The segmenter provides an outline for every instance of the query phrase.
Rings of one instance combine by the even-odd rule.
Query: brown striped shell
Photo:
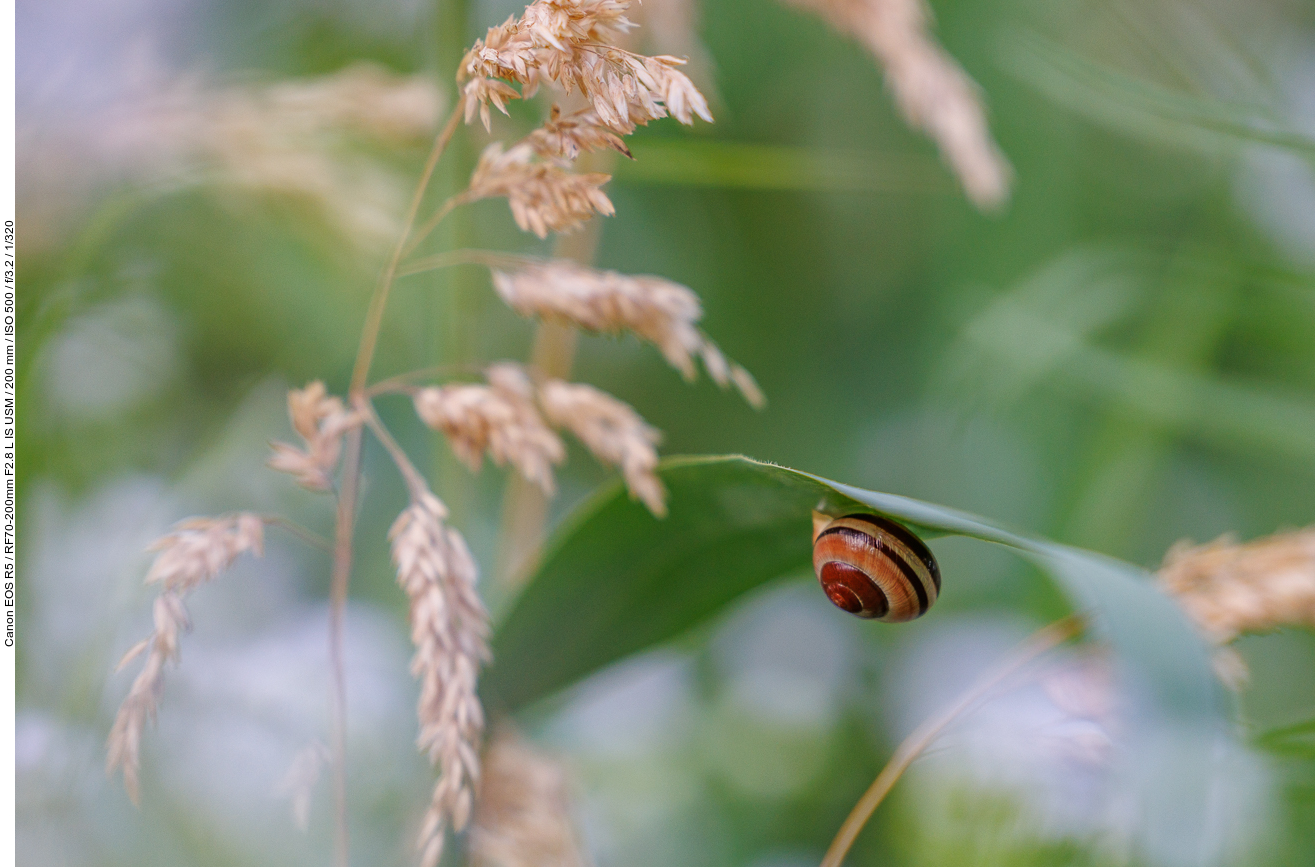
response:
[[[853,514],[827,521],[826,516],[815,515],[813,563],[816,575],[826,595],[837,607],[861,617],[889,622],[905,622],[919,617],[933,605],[940,591],[940,570],[926,545],[905,527],[889,519],[867,514]]]

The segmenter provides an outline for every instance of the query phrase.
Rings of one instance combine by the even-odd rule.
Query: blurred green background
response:
[[[695,81],[710,95],[717,123],[688,129],[666,120],[638,132],[608,191],[618,210],[602,227],[597,264],[681,281],[703,298],[707,333],[758,378],[771,403],[761,415],[703,380],[691,387],[636,340],[583,337],[573,376],[627,400],[665,434],[664,454],[741,452],[866,487],[948,504],[1153,568],[1175,540],[1262,535],[1315,522],[1315,13],[1303,2],[934,2],[939,40],[981,86],[995,136],[1017,172],[1012,201],[996,215],[974,210],[929,143],[898,116],[871,56],[816,18],[771,2],[709,0],[697,8]],[[268,438],[288,438],[284,391],[316,378],[345,389],[366,301],[428,144],[424,135],[309,137],[345,179],[338,202],[228,177],[222,167],[163,172],[174,157],[142,103],[332,73],[362,59],[432,80],[448,104],[461,48],[521,8],[513,2],[245,0],[19,1],[20,424],[19,856],[28,865],[324,863],[330,846],[327,789],[319,784],[305,835],[296,830],[278,785],[296,750],[326,734],[326,558],[273,534],[267,555],[197,593],[181,667],[169,677],[158,728],[148,733],[140,811],[102,774],[104,737],[131,675],[110,676],[119,655],[150,628],[143,545],[182,516],[236,509],[278,511],[329,535],[333,507],[262,469]],[[565,755],[580,779],[582,824],[598,865],[812,865],[899,737],[1059,604],[1046,583],[986,546],[950,540],[936,545],[947,587],[934,617],[889,630],[840,617],[802,576],[788,577],[690,637],[608,671],[523,721],[532,735]],[[1315,864],[1315,761],[1238,748],[1234,784],[1219,794],[1220,840],[1193,856],[1171,841],[1128,843],[1128,810],[1108,772],[1111,732],[1073,728],[1037,688],[1008,696],[915,770],[862,839],[851,864]],[[431,778],[414,740],[404,597],[394,586],[384,535],[405,497],[382,453],[371,450],[348,624],[354,854],[358,863],[404,864]],[[404,279],[394,294],[375,375],[437,364],[526,358],[534,328],[500,305],[483,272],[468,269]],[[504,476],[490,467],[473,479],[399,398],[380,399],[381,414],[423,466],[488,573],[494,564]],[[1241,642],[1253,679],[1237,702],[1243,737],[1315,717],[1315,635],[1290,629]],[[546,253],[551,246],[519,233],[500,199],[458,211],[437,243]],[[459,190],[487,136],[477,126],[463,130],[438,175],[439,196]],[[562,474],[554,521],[608,476],[578,452]],[[527,132],[546,110],[543,97],[494,122],[497,137]],[[685,55],[696,42],[648,49]]]

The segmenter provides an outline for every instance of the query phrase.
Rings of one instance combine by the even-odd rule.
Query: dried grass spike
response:
[[[489,108],[490,103],[504,114],[508,114],[506,107],[507,102],[521,98],[521,94],[509,85],[496,79],[479,77],[472,79],[463,86],[462,91],[464,99],[464,119],[467,124],[471,123],[477,111],[485,130],[491,132],[491,119]]]
[[[628,331],[658,347],[667,361],[689,381],[697,376],[695,358],[701,358],[711,377],[723,388],[733,383],[753,407],[765,404],[760,390],[746,370],[728,362],[713,342],[696,326],[703,313],[698,297],[689,288],[656,276],[633,276],[587,268],[565,260],[554,260],[512,272],[493,270],[493,283],[500,297],[517,313],[562,322],[593,332],[613,334]]]
[[[223,573],[241,553],[261,554],[263,550],[263,524],[258,516],[241,513],[227,517],[191,519],[180,523],[175,530],[153,543],[148,549],[159,552],[148,572],[145,582],[163,584],[162,591],[153,604],[154,631],[125,654],[119,664],[119,670],[145,652],[146,660],[119,709],[107,740],[107,774],[121,769],[126,790],[133,803],[139,802],[140,741],[147,719],[154,719],[162,689],[165,663],[177,661],[180,636],[190,625],[183,599],[185,594]]]
[[[936,142],[946,162],[953,168],[969,197],[980,207],[988,210],[1002,205],[1008,197],[1013,171],[991,136],[977,85],[930,34],[931,14],[924,0],[782,0],[789,4],[818,14],[838,30],[853,36],[864,44],[881,64],[899,107],[910,125],[927,133]]]
[[[543,421],[534,402],[532,385],[517,365],[500,364],[490,367],[487,373],[489,385],[452,385],[420,389],[413,398],[417,414],[429,427],[444,433],[456,456],[474,472],[479,471],[485,452],[499,466],[509,463],[526,479],[551,496],[556,491],[552,467],[565,460],[565,449],[560,440]]]
[[[615,209],[600,187],[612,178],[602,173],[572,174],[554,163],[538,161],[530,144],[521,143],[504,152],[500,141],[485,148],[472,175],[469,187],[459,198],[464,203],[494,197],[506,197],[518,227],[544,238],[550,232],[568,232],[578,228],[595,214],[611,216]]]
[[[520,20],[512,19],[488,31],[464,56],[458,72],[458,82],[497,79],[522,83],[522,95],[528,98],[542,81],[548,81],[567,93],[578,91],[590,102],[600,123],[619,135],[628,135],[638,126],[670,114],[686,125],[696,116],[711,120],[706,101],[686,76],[674,69],[685,61],[670,56],[646,57],[617,47],[618,40],[634,26],[624,15],[631,4],[609,0],[538,0],[527,7]],[[469,92],[480,105],[481,117],[487,117],[488,96],[479,87]]]
[[[485,717],[475,688],[481,663],[488,659],[488,617],[475,589],[476,566],[460,534],[444,525],[446,510],[432,494],[426,493],[401,514],[389,532],[398,582],[409,597],[412,639],[415,650],[411,670],[421,683],[417,711],[420,729],[417,745],[440,770],[417,842],[424,867],[434,867],[441,856],[446,827],[460,830],[468,820],[480,774],[478,752]]]
[[[1180,542],[1170,549],[1159,572],[1160,583],[1178,601],[1203,631],[1217,644],[1227,644],[1244,632],[1260,632],[1288,625],[1315,627],[1315,526],[1303,530],[1277,534],[1240,545],[1226,536],[1201,546]]]
[[[571,431],[601,462],[620,469],[631,496],[642,501],[656,517],[666,515],[665,488],[655,472],[658,458],[655,446],[660,440],[661,434],[649,425],[627,404],[591,386],[548,380],[540,389],[539,398],[546,417],[551,424]]]
[[[563,158],[573,160],[581,154],[606,149],[614,150],[633,160],[633,155],[620,137],[603,124],[595,111],[587,109],[563,116],[558,106],[554,104],[548,121],[529,135],[525,141],[538,155],[546,159]]]

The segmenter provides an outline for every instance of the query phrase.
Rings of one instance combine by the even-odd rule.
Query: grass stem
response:
[[[1078,615],[1071,615],[1041,628],[1022,643],[1007,657],[979,678],[951,707],[924,722],[900,744],[873,783],[856,804],[830,845],[821,863],[821,867],[840,867],[858,834],[897,781],[917,757],[923,753],[947,726],[1033,660],[1066,641],[1082,633],[1085,627],[1085,621]]]
[[[346,737],[346,681],[343,648],[343,626],[348,587],[351,569],[355,506],[359,478],[362,437],[361,429],[357,426],[346,434],[342,489],[338,500],[330,594],[330,614],[329,647],[332,682],[331,752],[335,818],[335,867],[349,867],[349,837],[347,825],[346,771],[345,743]]]
[[[349,844],[346,786],[346,680],[343,650],[343,630],[351,569],[354,527],[361,465],[362,431],[358,426],[346,435],[341,487],[336,515],[333,564],[331,574],[329,647],[332,682],[331,758],[335,809],[335,867],[349,867]],[[364,400],[365,390],[389,294],[406,244],[436,165],[455,132],[464,109],[463,100],[458,100],[448,120],[436,138],[412,198],[401,232],[390,259],[371,297],[348,392],[350,401]]]
[[[407,212],[403,228],[391,257],[371,298],[348,394],[354,396],[362,394],[366,385],[388,297],[400,263],[413,229],[416,216],[437,163],[459,124],[463,110],[463,100],[459,100],[442,130],[436,138]]]

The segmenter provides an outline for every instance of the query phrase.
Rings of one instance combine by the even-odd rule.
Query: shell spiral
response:
[[[824,592],[836,606],[860,617],[888,622],[905,622],[919,617],[933,605],[940,591],[939,567],[925,544],[905,527],[891,520],[868,514],[852,514],[829,521],[814,534],[813,567]]]

